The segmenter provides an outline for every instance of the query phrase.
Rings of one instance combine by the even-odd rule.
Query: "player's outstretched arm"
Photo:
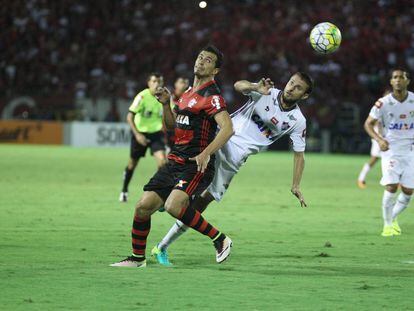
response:
[[[226,111],[222,111],[214,115],[214,118],[220,129],[213,141],[197,156],[189,159],[197,162],[198,167],[198,171],[204,172],[205,168],[206,169],[210,159],[210,156],[222,147],[230,138],[234,134],[232,122],[229,113]]]
[[[307,207],[307,205],[304,200],[304,198],[300,190],[300,183],[301,181],[304,168],[304,152],[294,152],[294,157],[293,174],[293,178],[291,191],[293,195],[295,195],[299,200],[302,208],[303,207]]]
[[[171,105],[173,101],[171,95],[170,91],[165,87],[164,87],[157,90],[155,95],[157,99],[163,106],[163,121],[165,126],[167,130],[172,130],[174,129],[175,121],[175,115],[171,108]]]
[[[364,128],[367,133],[369,136],[377,141],[380,147],[381,151],[387,151],[389,148],[388,142],[378,133],[374,130],[374,127],[378,120],[370,116],[368,116],[364,124]]]
[[[257,92],[263,95],[267,95],[270,93],[270,89],[274,86],[274,84],[272,80],[268,78],[263,78],[257,83],[253,83],[246,80],[243,80],[237,81],[234,85],[235,90],[239,92],[244,94],[252,92],[252,91]]]

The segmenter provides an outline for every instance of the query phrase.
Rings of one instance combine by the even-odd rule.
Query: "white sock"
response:
[[[392,193],[386,190],[384,190],[384,192],[382,202],[383,217],[384,221],[384,225],[390,226],[392,223],[392,217],[395,200],[396,193]]]
[[[398,197],[396,202],[393,208],[392,215],[392,219],[395,219],[408,205],[411,199],[411,195],[408,195],[402,192],[401,192]]]
[[[177,239],[184,233],[188,230],[188,227],[181,222],[182,221],[177,220],[176,222],[170,229],[158,245],[159,249],[166,250],[169,246],[171,244]]]
[[[365,163],[359,175],[358,180],[361,181],[365,181],[367,175],[371,168],[368,163]]]

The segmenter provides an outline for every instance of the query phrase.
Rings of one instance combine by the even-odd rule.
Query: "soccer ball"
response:
[[[333,52],[337,50],[341,43],[341,33],[339,29],[333,24],[328,22],[324,22],[316,25],[312,30],[309,37],[311,45],[316,52],[323,54],[328,54]]]

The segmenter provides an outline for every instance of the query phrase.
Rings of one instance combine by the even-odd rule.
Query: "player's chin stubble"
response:
[[[289,99],[288,100],[285,96],[285,94],[282,94],[283,101],[286,105],[291,106],[292,106],[297,103],[297,100]]]

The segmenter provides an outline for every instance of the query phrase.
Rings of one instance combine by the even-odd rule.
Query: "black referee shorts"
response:
[[[151,151],[151,155],[160,150],[165,151],[165,137],[164,132],[161,131],[153,133],[142,133],[146,138],[149,142],[146,147],[142,145],[137,142],[133,133],[131,132],[130,155],[131,158],[136,160],[141,157],[145,157],[146,152],[149,147]]]

